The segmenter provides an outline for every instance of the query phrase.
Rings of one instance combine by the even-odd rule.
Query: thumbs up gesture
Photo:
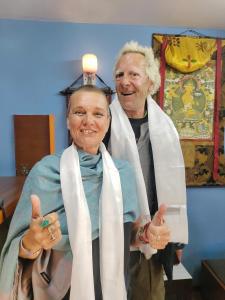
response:
[[[40,253],[42,249],[48,250],[50,249],[59,242],[62,236],[59,222],[57,213],[53,212],[43,217],[41,211],[41,205],[39,197],[36,195],[31,195],[32,213],[30,226],[22,238],[20,246],[19,256],[24,258],[35,259]]]
[[[170,231],[168,227],[165,222],[164,218],[166,211],[166,205],[162,204],[154,216],[149,226],[148,225],[147,235],[149,243],[152,248],[159,249],[164,249],[168,243],[170,239]]]

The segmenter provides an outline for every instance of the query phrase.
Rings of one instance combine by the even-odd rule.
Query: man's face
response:
[[[118,62],[116,66],[115,79],[116,89],[118,96],[121,105],[128,115],[133,113],[138,112],[144,113],[145,102],[148,94],[152,85],[151,81],[146,74],[145,67],[145,58],[142,54],[138,53],[127,53],[122,56]]]

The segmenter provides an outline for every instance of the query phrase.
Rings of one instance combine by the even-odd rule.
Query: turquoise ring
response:
[[[50,225],[50,221],[47,219],[43,219],[41,223],[40,222],[40,227],[43,228],[45,228],[49,226]]]

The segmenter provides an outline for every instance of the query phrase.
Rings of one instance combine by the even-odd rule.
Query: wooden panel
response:
[[[53,115],[49,115],[49,134],[50,150],[50,154],[53,154],[55,151],[55,134],[54,121],[54,117]]]
[[[1,225],[4,221],[4,216],[3,211],[4,210],[0,209],[0,223]]]
[[[0,224],[4,222],[7,218],[11,217],[14,211],[20,196],[23,186],[25,180],[24,176],[12,176],[7,177],[0,177],[0,197],[1,203],[0,212]]]
[[[16,168],[16,175],[27,175],[35,163],[40,160],[43,156],[54,153],[55,148],[54,131],[54,115],[14,115],[15,152]]]

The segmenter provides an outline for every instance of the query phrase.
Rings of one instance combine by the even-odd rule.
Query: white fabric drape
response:
[[[155,172],[156,186],[158,201],[159,205],[163,203],[167,205],[166,219],[171,231],[171,242],[188,243],[188,229],[186,203],[185,171],[183,157],[180,145],[178,134],[174,125],[170,118],[163,112],[153,99],[149,96],[147,100],[148,108],[148,113],[149,133],[152,146]],[[143,215],[149,214],[146,190],[136,143],[134,133],[127,116],[116,97],[110,106],[112,116],[110,146],[111,152],[113,157],[122,159],[126,159],[134,166],[136,177],[138,197],[140,202],[141,211]]]
[[[70,243],[73,254],[73,260],[71,284],[70,299],[95,300],[93,273],[92,252],[92,235],[90,215],[83,187],[80,170],[79,157],[75,145],[72,145],[64,151],[60,163],[60,175],[63,199],[66,213]],[[101,143],[100,150],[102,155],[103,165],[103,182],[99,205],[100,205],[100,221],[99,225],[100,231],[100,268],[103,300],[126,299],[126,292],[124,276],[124,251],[123,204],[119,173],[114,164],[104,145]]]

